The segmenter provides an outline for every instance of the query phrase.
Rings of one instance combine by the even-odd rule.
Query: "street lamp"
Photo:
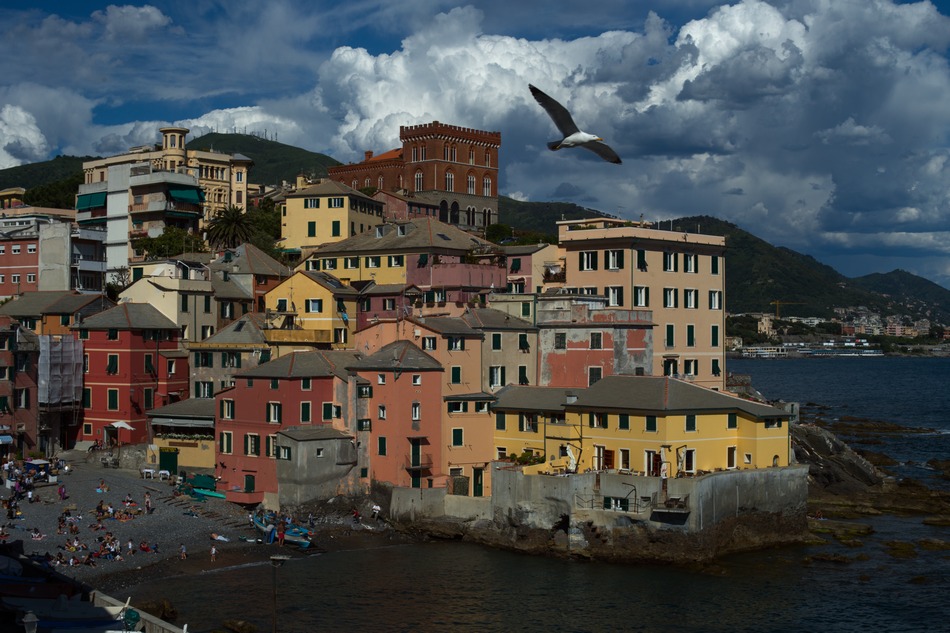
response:
[[[39,619],[32,611],[28,611],[23,617],[21,621],[24,627],[25,633],[36,633],[39,621]]]
[[[273,633],[277,633],[278,629],[277,620],[277,570],[285,562],[291,558],[286,555],[274,555],[270,557],[273,570],[273,594],[272,629]]]

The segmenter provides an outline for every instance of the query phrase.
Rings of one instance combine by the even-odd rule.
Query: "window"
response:
[[[341,223],[338,219],[331,222],[331,237],[341,237]]]
[[[337,258],[324,258],[320,261],[322,261],[322,270],[336,270],[337,266]]]
[[[497,351],[502,349],[502,337],[501,333],[492,333],[491,338],[492,343],[491,344],[491,350]]]
[[[665,345],[667,348],[671,348],[675,346],[675,328],[674,324],[666,324],[666,332]]]
[[[684,362],[684,371],[685,375],[690,376],[694,376],[698,375],[698,361],[694,359],[686,359]]]
[[[519,336],[519,340],[518,347],[519,351],[524,352],[530,352],[530,346],[528,340],[528,335],[525,333],[521,333]]]
[[[357,431],[363,431],[368,432],[372,430],[372,424],[371,420],[367,418],[357,419]]]
[[[265,439],[265,457],[276,458],[277,453],[276,446],[276,435],[268,435]]]
[[[683,255],[684,273],[698,273],[697,264],[697,256],[694,254],[690,254],[688,253]]]
[[[663,270],[666,272],[677,272],[678,268],[678,258],[676,253],[668,252],[664,252],[663,257]]]
[[[213,381],[195,381],[195,398],[209,398],[213,397]]]
[[[109,354],[107,358],[107,362],[106,373],[112,375],[118,374],[119,354]]]
[[[506,429],[506,414],[502,412],[496,412],[495,416],[496,420],[496,430],[502,430],[502,431]]]
[[[182,294],[180,299],[181,311],[184,312],[189,312],[189,308],[188,295],[186,294]]]
[[[195,352],[195,367],[200,368],[213,368],[213,352]]]
[[[623,470],[630,470],[630,449],[620,449],[619,454],[620,457],[619,462],[619,468]]]
[[[357,269],[359,266],[359,257],[344,257],[344,269]]]
[[[23,388],[25,389],[14,389],[15,408],[19,409],[30,409],[30,404],[29,389]]]
[[[482,187],[483,185],[483,191],[482,195],[488,197],[492,196],[492,183],[490,178],[486,176],[483,179]]]
[[[454,192],[454,174],[450,171],[445,173],[445,190],[449,192]]]
[[[450,413],[467,413],[468,409],[468,403],[463,401],[448,401],[447,411]]]
[[[436,349],[436,337],[423,337],[422,342],[422,349],[429,351]]]
[[[387,455],[387,441],[385,436],[379,436],[377,443],[377,451],[378,455],[383,456]]]
[[[608,250],[606,253],[606,268],[609,270],[619,270],[624,268],[624,254],[623,250]]]
[[[602,332],[592,332],[590,335],[590,349],[595,350],[602,349]]]
[[[393,298],[384,298],[383,301],[383,310],[388,311],[394,311],[396,308],[396,300]]]
[[[555,333],[554,338],[554,349],[566,349],[566,333]]]
[[[413,386],[417,386],[421,385],[421,381],[422,377],[420,374],[415,374],[413,375],[412,376],[412,384]]]
[[[583,251],[579,253],[579,271],[590,271],[597,270],[598,253],[595,251]]]
[[[686,343],[687,347],[695,347],[695,326],[691,324],[687,325],[686,336]]]
[[[678,294],[677,289],[673,288],[664,288],[664,308],[674,308],[678,307]]]
[[[107,339],[110,340],[118,340],[119,338],[118,329],[112,328],[108,330],[107,335]]]
[[[222,352],[221,359],[223,368],[233,369],[241,367],[241,356],[239,352]]]
[[[497,388],[503,386],[505,383],[505,367],[501,366],[491,366],[489,369],[489,386],[492,388]]]
[[[381,385],[385,385],[386,383],[386,375],[383,373],[379,373],[377,376],[377,384]]]
[[[214,326],[208,325],[203,325],[201,331],[201,338],[204,339],[208,338],[214,334]]]
[[[769,429],[782,428],[782,420],[779,418],[765,418],[764,428]]]
[[[608,306],[613,307],[619,307],[623,305],[623,286],[610,286],[605,288],[608,301]]]
[[[719,325],[711,325],[711,347],[719,347]]]
[[[282,416],[282,404],[279,402],[268,402],[266,408],[267,422],[272,423],[280,423]]]
[[[690,432],[694,432],[697,430],[696,423],[696,416],[693,414],[688,414],[685,418],[685,431]]]
[[[645,286],[634,286],[634,307],[649,307],[649,288]]]
[[[653,433],[657,432],[657,416],[646,416],[645,421],[645,432],[649,432]]]
[[[36,279],[36,275],[33,273],[28,273],[27,276],[27,283],[35,283]]]
[[[721,375],[721,371],[719,361],[719,359],[712,359],[712,365],[711,369],[713,376],[717,377]]]
[[[464,446],[464,433],[463,429],[459,428],[452,428],[452,446],[457,447]]]
[[[416,421],[421,420],[421,404],[418,402],[413,402],[411,408],[411,420]]]
[[[307,401],[300,402],[300,423],[311,423],[311,402]]]
[[[711,271],[710,269],[711,274],[715,275],[719,275],[719,257],[714,255],[710,257]]]
[[[414,176],[414,191],[418,192],[423,190],[423,174],[421,171],[417,171]],[[414,155],[416,151],[416,148],[413,148]]]
[[[344,327],[340,328],[334,328],[334,344],[346,344],[348,340],[348,332],[347,328]]]
[[[462,381],[461,370],[461,366],[452,366],[450,374],[450,384],[460,384]]]
[[[119,409],[118,401],[118,397],[119,389],[107,389],[107,409],[111,411],[115,411]]]
[[[684,466],[683,470],[690,473],[694,473],[696,468],[695,463],[695,449],[685,449],[683,456],[683,462]]]
[[[365,258],[365,268],[379,268],[381,264],[381,256],[371,256]]]
[[[686,309],[694,309],[698,308],[698,290],[692,289],[685,289],[684,292],[684,305]]]
[[[737,429],[738,424],[737,423],[738,419],[736,413],[729,413],[727,420],[727,429]]]
[[[21,246],[18,244],[13,244],[11,250],[12,254],[20,254],[21,250]]]
[[[378,418],[382,420],[386,420],[386,406],[384,405],[378,405]]]
[[[230,420],[234,419],[234,401],[230,399],[221,399],[220,404],[220,414],[222,419]]]
[[[608,415],[604,413],[595,412],[591,412],[589,415],[589,427],[594,428],[601,428],[606,429],[608,426]]]
[[[602,368],[598,366],[593,367],[588,367],[588,385],[590,386],[594,384],[599,381],[602,377]]]
[[[629,418],[629,414],[620,414],[618,422],[618,429],[623,430],[630,430]]]
[[[745,453],[744,456],[744,463],[747,464],[751,464],[752,462],[752,454],[750,453]]]
[[[530,317],[531,313],[531,302],[522,302],[521,307],[521,315],[524,317]]]
[[[244,439],[244,451],[246,456],[260,456],[260,438],[258,434],[245,434]]]
[[[396,268],[403,267],[405,263],[405,257],[402,255],[390,255],[388,259],[388,264],[390,268]]]
[[[232,439],[232,432],[228,431],[223,431],[219,433],[219,452],[225,454],[231,454],[233,450]]]
[[[490,405],[489,401],[478,401],[474,403],[474,409],[475,413],[489,413]]]
[[[344,208],[344,197],[332,197],[328,199],[328,208]]]
[[[448,349],[451,351],[464,351],[465,347],[465,340],[461,337],[453,336],[448,338]]]
[[[371,385],[359,385],[357,388],[358,398],[371,398],[373,394],[373,389]],[[380,376],[384,377],[381,373]],[[383,382],[379,384],[384,384]]]
[[[88,373],[89,371],[89,354],[84,354],[83,359],[83,373]],[[6,379],[5,375],[1,378]],[[7,368],[3,368],[4,370]]]
[[[722,309],[722,292],[719,290],[710,290],[709,293],[709,309],[714,310],[718,310]]]
[[[175,361],[174,359],[167,359],[167,375],[170,377],[174,376],[176,368]]]

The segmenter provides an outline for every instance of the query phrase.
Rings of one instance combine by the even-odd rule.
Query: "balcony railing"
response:
[[[433,465],[433,460],[431,454],[424,453],[415,458],[407,457],[404,465],[406,470],[420,470],[431,469]]]

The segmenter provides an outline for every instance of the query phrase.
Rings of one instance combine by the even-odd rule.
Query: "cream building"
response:
[[[654,332],[653,376],[676,376],[700,385],[720,390],[724,388],[725,282],[725,237],[661,230],[648,223],[606,218],[558,221],[559,244],[564,253],[566,278],[564,292],[605,296],[609,307],[631,310],[649,310],[653,312]]]

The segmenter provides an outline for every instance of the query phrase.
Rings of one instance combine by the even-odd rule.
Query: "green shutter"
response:
[[[301,422],[311,422],[311,402],[301,402]]]
[[[728,413],[728,421],[727,428],[732,429],[737,429],[737,413]]]
[[[695,345],[695,327],[692,325],[687,325],[687,346],[691,347]]]
[[[595,425],[595,416],[593,412],[591,412],[587,415],[589,415],[589,427],[593,428]]]
[[[316,237],[316,221],[309,221],[307,227],[307,237]]]
[[[219,452],[222,453],[226,453],[225,448],[225,434],[226,433],[223,432],[219,433]]]
[[[603,499],[603,508],[608,511],[611,507],[612,503],[611,504],[612,500],[611,497],[605,496]]]
[[[630,426],[629,425],[629,414],[619,414],[619,421],[618,425],[619,429],[624,430],[629,430]]]
[[[225,402],[222,398],[219,402],[219,417],[222,419],[226,418],[225,417]]]
[[[333,403],[323,403],[323,411],[322,418],[325,420],[329,420],[333,418]]]
[[[451,367],[451,383],[456,384],[461,383],[461,367]]]
[[[502,431],[506,429],[506,414],[503,412],[496,412],[496,430],[502,430]]]
[[[719,347],[719,325],[713,325],[711,332],[711,347]]]
[[[715,275],[719,275],[719,257],[714,255],[711,258],[711,273]]]
[[[646,416],[646,425],[645,430],[648,432],[657,432],[657,420],[656,416]]]

